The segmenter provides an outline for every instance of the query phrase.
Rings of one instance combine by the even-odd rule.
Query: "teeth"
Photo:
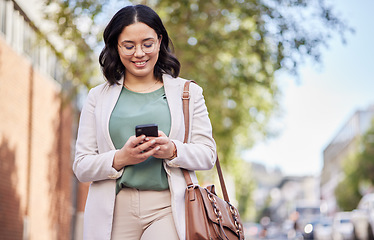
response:
[[[144,62],[135,62],[135,65],[142,65],[146,63],[146,61],[142,61]]]

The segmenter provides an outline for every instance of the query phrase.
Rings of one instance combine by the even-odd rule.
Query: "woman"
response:
[[[206,170],[213,167],[216,159],[216,148],[212,133],[212,129],[201,88],[195,84],[190,85],[190,126],[188,143],[184,144],[184,123],[181,97],[185,80],[179,77],[180,64],[172,54],[169,46],[171,42],[160,18],[152,9],[143,5],[125,7],[115,14],[104,31],[105,46],[99,59],[106,82],[90,90],[81,114],[76,147],[76,155],[73,167],[74,173],[81,182],[91,182],[85,209],[84,224],[84,239],[112,240],[121,239],[185,239],[185,222],[184,193],[186,185],[181,168],[188,169],[193,180],[197,182],[194,170]],[[135,137],[135,126],[141,124],[159,124],[158,137],[141,136]]]

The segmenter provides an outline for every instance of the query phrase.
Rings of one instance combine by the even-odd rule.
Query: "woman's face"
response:
[[[145,24],[140,22],[139,22],[126,26],[118,37],[118,52],[122,63],[126,69],[126,77],[144,78],[149,77],[153,77],[153,73],[154,67],[158,59],[160,46],[162,38],[158,39],[157,34],[152,28]]]

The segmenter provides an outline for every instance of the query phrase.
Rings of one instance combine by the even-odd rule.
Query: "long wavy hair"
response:
[[[120,59],[117,46],[118,44],[118,38],[125,27],[134,23],[141,22],[154,29],[159,39],[162,35],[162,40],[161,42],[159,56],[154,68],[154,76],[162,82],[162,74],[166,73],[174,77],[178,77],[180,70],[180,63],[172,52],[173,46],[172,42],[160,18],[156,12],[149,7],[144,5],[136,5],[134,6],[128,6],[123,8],[116,13],[106,27],[103,34],[104,41],[105,45],[99,57],[99,61],[103,74],[110,85],[117,84],[122,77],[125,77],[125,68]]]

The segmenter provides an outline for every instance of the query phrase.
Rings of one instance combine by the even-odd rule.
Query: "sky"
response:
[[[269,169],[280,168],[285,175],[311,175],[318,176],[323,166],[323,151],[329,143],[343,126],[358,109],[365,109],[374,104],[374,17],[373,13],[374,5],[374,0],[332,0],[333,5],[343,18],[348,21],[349,25],[355,29],[355,33],[347,35],[347,43],[343,44],[338,36],[329,42],[329,47],[322,52],[322,65],[318,66],[309,61],[300,68],[300,79],[296,80],[291,76],[284,74],[277,79],[279,83],[282,94],[280,105],[284,112],[282,118],[276,120],[282,128],[277,137],[257,144],[250,150],[245,152],[243,156],[246,160],[265,164]]]

